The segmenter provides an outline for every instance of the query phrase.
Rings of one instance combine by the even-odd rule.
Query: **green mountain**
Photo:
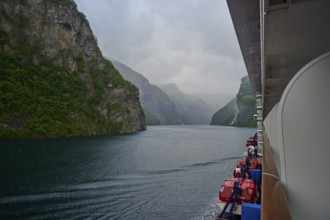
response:
[[[0,72],[1,76],[0,87],[0,138],[7,138],[55,137],[62,136],[88,135],[135,132],[145,129],[144,114],[140,105],[137,88],[122,77],[109,61],[103,57],[88,22],[83,14],[77,10],[76,4],[71,0],[59,0],[55,1],[39,0],[2,0],[0,7]]]
[[[241,79],[241,83],[239,91],[235,98],[231,100],[228,104],[212,115],[211,125],[237,126],[240,127],[256,127],[256,121],[254,120],[254,116],[256,113],[256,101],[255,94],[251,86],[248,76],[246,76]]]
[[[219,110],[215,113],[213,115],[211,121],[211,125],[233,125],[235,120],[236,102],[236,98],[233,98],[232,100]]]
[[[139,94],[141,105],[145,114],[146,122],[147,125],[173,125],[184,124],[183,120],[178,113],[176,105],[171,101],[167,94],[162,91],[161,89],[154,85],[150,84],[148,80],[141,74],[135,71],[129,67],[121,63],[116,61],[112,61],[115,67],[121,74],[124,78],[132,83],[137,86],[139,90]]]
[[[234,124],[235,126],[242,127],[256,127],[256,120],[254,120],[254,116],[257,112],[256,111],[256,100],[255,93],[251,86],[248,76],[246,76],[241,79],[241,83],[239,91],[237,95],[236,94],[237,105],[236,120]]]

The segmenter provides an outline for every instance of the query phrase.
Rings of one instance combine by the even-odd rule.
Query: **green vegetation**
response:
[[[233,122],[235,115],[235,113],[236,99],[234,98],[225,106],[219,110],[212,116],[211,125],[232,125],[231,123]]]
[[[8,44],[9,42],[9,37],[7,33],[3,30],[0,29],[0,47],[2,48],[3,46]]]
[[[254,119],[253,115],[256,114],[256,101],[255,94],[251,86],[248,76],[246,76],[242,78],[242,80],[239,92],[236,96],[239,110],[239,113],[237,117],[236,126],[241,127],[256,127],[256,122]]]
[[[243,117],[238,120],[236,126],[239,127],[256,127],[256,122],[253,117],[253,116],[249,117],[244,117],[243,119]]]
[[[123,105],[121,103],[117,102],[116,102],[114,103],[110,106],[110,109],[113,111],[118,111],[122,109],[123,107]]]
[[[116,113],[127,107],[121,98],[113,95],[110,100],[109,91],[118,88],[131,92],[127,96],[138,96],[138,89],[123,78],[113,66],[111,62],[102,58],[99,54],[95,54],[95,59],[91,61],[77,49],[60,49],[54,57],[47,56],[47,48],[43,50],[42,40],[32,41],[36,38],[31,32],[32,25],[25,12],[11,14],[4,3],[0,8],[0,20],[3,25],[4,29],[0,29],[0,72],[1,76],[0,85],[0,138],[29,138],[105,134],[122,132],[123,123],[111,122],[109,115]],[[83,38],[96,47],[96,37],[88,34],[82,36],[82,32],[77,32],[77,38]],[[73,0],[65,0],[57,1],[53,0],[49,3],[66,4],[72,9],[77,9],[77,6]],[[88,21],[83,13],[77,11],[76,15],[81,22],[88,25]],[[25,0],[18,0],[17,5],[26,5],[27,11],[30,4]],[[71,30],[72,26],[65,23],[67,29]],[[48,25],[46,21],[44,25]]]
[[[10,54],[2,50],[0,53],[0,70],[2,77],[0,84],[0,119],[2,126],[0,132],[0,136],[57,136],[61,136],[67,134],[74,134],[82,129],[75,123],[74,115],[81,110],[81,105],[85,99],[86,89],[80,80],[62,67],[58,66],[46,61],[37,65],[24,57],[14,53]]]
[[[246,95],[241,98],[241,103],[245,105],[251,105],[255,104],[255,97],[252,96],[254,95]]]
[[[90,68],[81,55],[76,55],[77,71],[72,72],[69,68],[58,65],[53,60],[47,59],[37,62],[32,60],[36,54],[40,54],[40,49],[34,45],[29,45],[26,40],[10,46],[8,34],[4,30],[0,30],[0,71],[1,75],[0,88],[0,137],[14,138],[68,136],[110,133],[121,132],[122,123],[112,123],[108,121],[102,116],[97,108],[106,98],[105,88],[110,81],[113,86],[123,86],[124,88],[137,93],[138,91],[136,87],[122,78],[120,74],[114,69],[110,61],[105,61],[103,68]],[[112,111],[117,111],[124,107],[119,103],[115,103],[110,106]],[[63,50],[58,52],[58,57],[74,53],[68,50]],[[5,45],[15,48],[14,52],[9,52],[3,49]],[[92,79],[86,80],[82,75],[87,72],[90,73]],[[91,85],[92,92],[88,89]]]
[[[253,117],[256,112],[256,101],[254,92],[252,89],[248,76],[246,76],[241,79],[241,83],[239,91],[237,95],[236,94],[236,99],[231,100],[228,104],[215,113],[212,118],[211,125],[232,125],[240,127],[256,127],[256,122]],[[237,115],[234,114],[237,112]]]

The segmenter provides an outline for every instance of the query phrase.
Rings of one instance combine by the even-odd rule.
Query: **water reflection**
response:
[[[201,218],[207,219],[215,209],[218,188],[223,179],[228,177],[232,171],[233,166],[244,150],[244,141],[253,133],[255,129],[201,126],[169,126],[159,127],[149,127],[147,131],[131,135],[69,138],[43,140],[1,141],[1,178],[0,189],[0,218],[50,218],[54,219],[73,218],[139,219],[180,219]]]

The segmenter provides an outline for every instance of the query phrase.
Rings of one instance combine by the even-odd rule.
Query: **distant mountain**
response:
[[[149,81],[141,74],[135,71],[129,67],[121,63],[116,61],[111,61],[115,67],[121,74],[125,79],[129,81],[135,85],[139,88],[139,96],[141,105],[145,115],[147,125],[172,125],[185,124],[186,120],[182,119],[180,114],[177,112],[177,108],[175,104],[170,99],[167,94],[163,92],[160,88],[149,83]]]
[[[193,94],[193,96],[200,98],[209,106],[210,110],[212,113],[216,112],[220,108],[224,106],[231,100],[232,100],[232,95],[217,94],[199,93],[195,93],[197,94]]]
[[[147,125],[167,125],[190,124],[209,124],[211,120],[211,116],[214,111],[203,99],[198,97],[198,96],[186,94],[179,90],[175,84],[168,84],[155,86],[149,83],[149,81],[141,74],[135,71],[129,67],[117,61],[112,61],[112,62],[116,69],[120,72],[124,79],[129,81],[139,88],[139,92],[140,102],[145,114],[146,122]]]
[[[249,127],[256,127],[256,122],[253,117],[256,112],[256,100],[254,91],[253,91],[247,75],[241,79],[241,83],[239,91],[235,98],[232,100],[225,106],[218,111],[212,116],[211,125],[224,125],[228,126]]]
[[[162,85],[158,85],[170,98],[176,105],[178,109],[178,111],[185,124],[209,124],[211,120],[212,112],[211,107],[207,105],[205,101],[202,99],[196,96],[187,94],[178,89],[178,87],[174,84],[164,84]]]

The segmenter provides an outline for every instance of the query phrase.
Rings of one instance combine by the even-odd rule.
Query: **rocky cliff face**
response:
[[[171,101],[167,94],[164,93],[161,89],[154,85],[150,84],[148,80],[141,74],[137,72],[123,64],[119,62],[113,61],[114,66],[118,69],[122,76],[127,80],[131,82],[139,88],[139,92],[140,100],[143,110],[145,114],[146,120],[147,125],[174,125],[183,124],[183,120],[178,113],[176,105]]]
[[[219,110],[213,114],[211,121],[211,125],[223,125],[227,126],[230,125],[234,125],[236,118],[235,120],[236,106],[236,98],[232,99],[232,100]]]
[[[77,10],[76,4],[71,0],[1,0],[0,11],[0,69],[2,78],[0,88],[0,136],[5,137],[32,137],[84,135],[105,134],[116,132],[122,133],[139,131],[145,129],[144,114],[140,106],[137,88],[122,78],[111,62],[104,59],[87,20],[83,14]]]
[[[256,122],[253,117],[256,112],[256,101],[254,92],[252,89],[248,76],[246,76],[241,79],[241,83],[239,91],[235,98],[231,101],[225,106],[218,111],[212,116],[211,125],[237,126],[240,127],[256,127]]]
[[[256,127],[256,122],[254,119],[254,114],[256,114],[256,100],[255,93],[252,88],[249,80],[248,76],[246,76],[241,79],[241,83],[239,91],[236,97],[237,102],[236,103],[235,116],[234,125],[240,127]]]
[[[140,101],[146,117],[146,123],[149,125],[171,125],[194,124],[209,124],[212,112],[212,107],[207,104],[204,100],[196,95],[191,95],[183,93],[175,84],[169,84],[156,86],[149,83],[149,81],[141,74],[133,70],[120,62],[113,61],[114,66],[119,70],[123,77],[138,87],[140,92]]]

